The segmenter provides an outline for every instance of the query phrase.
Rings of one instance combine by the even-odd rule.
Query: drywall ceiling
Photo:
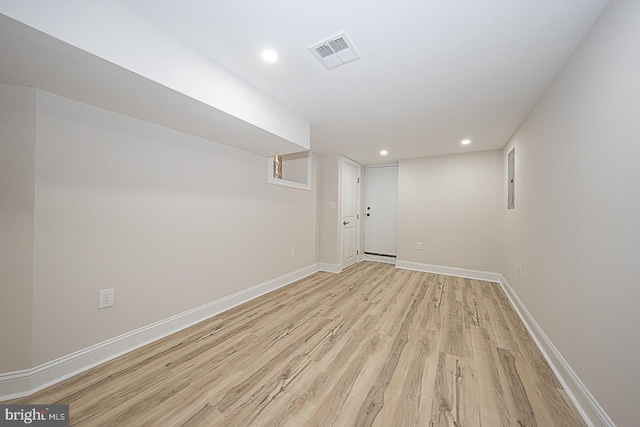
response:
[[[42,89],[63,96],[263,155],[286,154],[310,149],[310,123],[293,112],[196,52],[116,3],[107,0],[99,2],[51,2],[47,0],[33,0],[28,3],[1,0],[0,11],[16,17],[16,20],[0,12],[0,82]]]
[[[268,156],[276,152],[295,152],[301,150],[300,146],[182,94],[60,41],[0,14],[0,56],[3,62],[0,68],[0,82],[15,85],[38,88],[86,103],[215,141],[220,141],[244,150]]]
[[[382,163],[403,158],[502,148],[605,6],[607,0],[446,0],[385,1],[327,0],[320,2],[277,0],[212,1],[208,0],[119,0],[122,4],[251,84],[293,109],[311,121],[311,146],[319,152],[341,153],[365,164]],[[326,70],[306,48],[345,30],[363,58],[332,70]],[[260,53],[267,46],[279,52],[279,60],[273,64],[263,63]],[[466,137],[474,142],[464,149],[458,142]],[[388,158],[379,158],[380,149],[389,149]]]
[[[364,164],[390,163],[398,159],[492,149],[503,147],[605,6],[608,0],[452,0],[390,1],[328,0],[314,3],[278,0],[213,1],[209,0],[119,0],[119,4],[241,79],[311,123],[311,148],[317,152],[344,154]],[[307,48],[345,31],[363,58],[328,71]],[[260,52],[267,47],[277,50],[280,58],[274,63],[265,63]],[[2,0],[13,7],[26,7],[24,3]],[[458,143],[468,137],[474,142],[465,148]],[[118,23],[114,21],[114,44],[117,39]],[[389,151],[387,158],[379,155],[381,148]],[[176,109],[177,122],[183,113]],[[95,5],[110,3],[102,0]]]

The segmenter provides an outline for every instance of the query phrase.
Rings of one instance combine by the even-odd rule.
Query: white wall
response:
[[[640,174],[638,166],[640,157],[640,1],[612,1],[590,31],[504,150],[504,166],[508,150],[516,146],[516,208],[505,213],[504,275],[547,334],[599,402],[619,426],[637,425],[640,418],[638,399],[640,395],[640,312],[638,305],[640,290],[637,265],[640,254]],[[523,265],[523,278],[518,278],[517,267]]]
[[[31,348],[32,300],[34,208],[35,110],[36,94],[34,89],[30,89],[0,84],[0,326],[0,373],[30,368]]]
[[[319,220],[318,232],[319,234],[318,257],[319,262],[335,266],[341,263],[340,257],[339,234],[340,230],[339,223],[339,209],[341,202],[341,194],[339,186],[340,178],[340,164],[341,160],[340,156],[333,155],[318,156],[319,173],[318,171],[319,185],[318,212]],[[330,203],[335,203],[335,209],[330,209]]]
[[[14,332],[32,338],[30,367],[37,365],[315,263],[316,253],[316,189],[304,191],[266,184],[266,158],[226,146],[110,112],[37,90],[35,141],[35,191],[33,257],[33,329],[26,323]],[[98,289],[115,287],[115,307],[104,310],[97,310]],[[0,373],[15,368],[3,359]],[[16,197],[28,198],[28,184]],[[291,247],[296,247],[296,257],[289,256]],[[9,329],[3,321],[3,335]]]
[[[398,180],[398,260],[426,264],[494,272],[499,272],[501,268],[500,256],[501,232],[503,197],[501,184],[502,176],[502,153],[498,150],[482,152],[403,160],[399,161]],[[416,250],[416,242],[422,242],[423,250]]]

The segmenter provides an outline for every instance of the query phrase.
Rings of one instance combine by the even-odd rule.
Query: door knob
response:
[[[345,221],[344,220],[343,225],[346,225],[350,223],[351,222]]]

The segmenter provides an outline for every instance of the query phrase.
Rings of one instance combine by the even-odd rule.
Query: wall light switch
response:
[[[336,208],[336,202],[329,202],[329,209],[331,210],[335,210]]]

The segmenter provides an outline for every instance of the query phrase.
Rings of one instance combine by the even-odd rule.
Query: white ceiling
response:
[[[398,0],[394,2],[373,0],[325,0],[321,2],[274,0],[213,1],[209,0],[118,0],[121,4],[311,121],[311,147],[315,152],[344,154],[364,164],[387,163],[406,158],[502,148],[608,2],[604,0]],[[345,30],[363,59],[327,71],[306,48]],[[265,63],[259,54],[266,46],[277,50],[280,59],[274,64]],[[471,146],[463,147],[458,142],[465,138],[473,139]],[[379,155],[380,149],[390,150],[386,159]]]
[[[309,122],[290,116],[281,105],[221,69],[218,73],[210,60],[199,61],[185,52],[184,46],[167,36],[163,39],[151,37],[152,43],[161,43],[166,50],[154,53],[149,47],[148,33],[141,31],[131,35],[125,30],[137,29],[149,23],[140,18],[127,27],[119,13],[100,31],[94,17],[104,20],[106,11],[93,5],[86,6],[92,13],[87,15],[83,9],[72,9],[79,17],[74,18],[83,28],[88,26],[89,31],[75,32],[72,24],[63,20],[71,13],[57,5],[49,4],[56,9],[57,16],[53,12],[43,13],[40,8],[26,9],[38,11],[33,16],[39,19],[44,15],[49,22],[58,24],[77,39],[67,42],[0,13],[0,83],[36,88],[146,121],[266,156],[296,152],[309,148]],[[115,28],[127,43],[130,55],[109,55],[98,51],[95,45],[82,49],[73,44],[80,40],[109,38],[107,47],[114,46],[114,53],[126,51],[110,36]],[[155,63],[180,63],[180,73],[166,67],[159,70]],[[167,75],[192,87],[178,86],[167,80]],[[165,55],[167,51],[183,51],[181,55]],[[135,66],[147,63],[152,64],[144,69]],[[125,59],[135,57],[134,63]],[[49,32],[60,34],[48,27]]]
[[[215,103],[227,94],[232,106],[245,107],[261,117],[284,106],[283,119],[276,120],[278,130],[291,123],[311,122],[311,147],[315,152],[343,154],[366,165],[388,163],[407,158],[503,148],[609,0],[403,0],[390,1],[330,0],[315,3],[287,0],[181,0],[102,0],[98,1],[0,0],[0,82],[31,86],[258,153],[290,152],[297,142],[227,110],[218,111]],[[307,48],[345,30],[363,58],[328,71]],[[279,60],[271,65],[261,60],[261,51],[267,47],[278,50]],[[217,85],[208,84],[221,75],[214,67],[234,78],[218,80]],[[235,96],[231,89],[244,85],[248,89]],[[467,147],[459,145],[465,137],[474,141]],[[191,87],[198,93],[184,93],[180,87]],[[379,155],[381,148],[390,151],[386,158]],[[223,82],[239,81],[233,88]],[[247,105],[247,99],[257,100],[254,105]]]

